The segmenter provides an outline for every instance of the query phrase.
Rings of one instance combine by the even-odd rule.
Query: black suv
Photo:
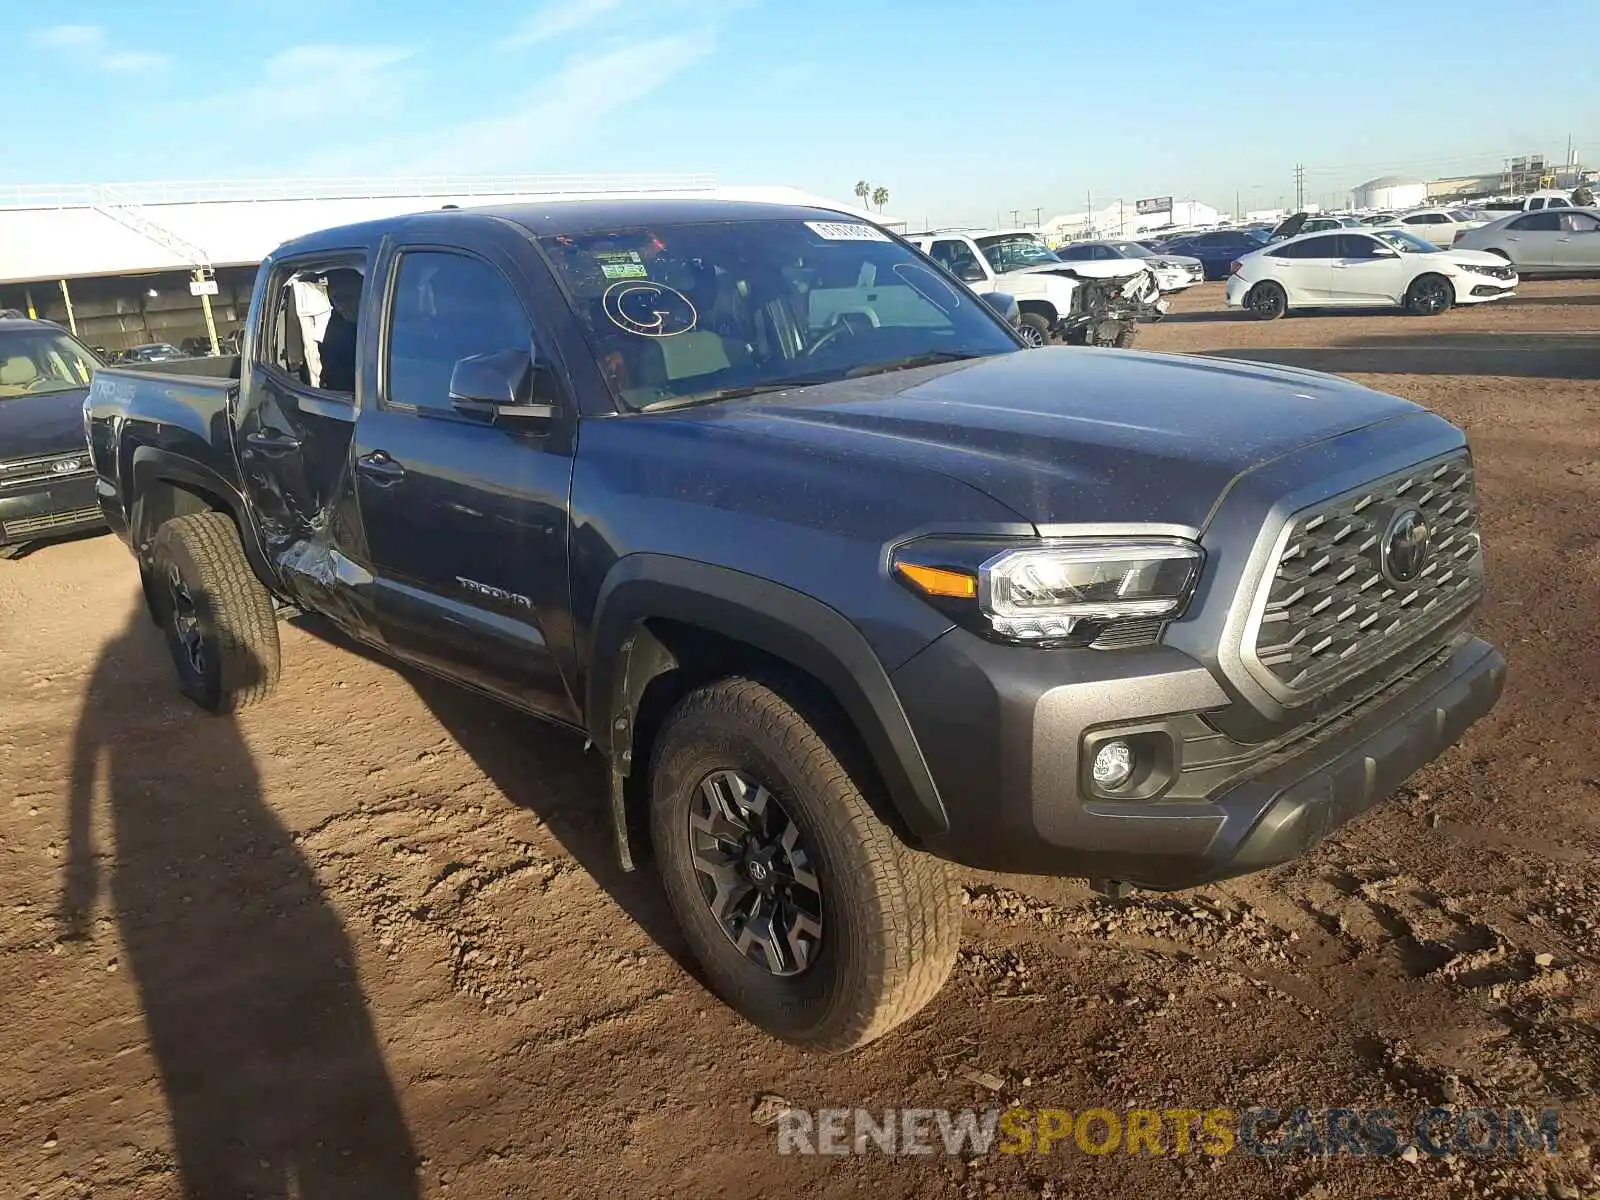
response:
[[[105,527],[95,493],[94,474],[85,442],[82,407],[92,376],[100,364],[95,354],[54,323],[25,319],[0,319],[0,557],[9,557],[29,542]]]

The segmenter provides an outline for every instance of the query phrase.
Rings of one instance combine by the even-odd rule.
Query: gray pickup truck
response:
[[[620,857],[655,856],[668,900],[712,988],[765,1030],[816,1049],[848,1049],[883,1034],[927,1003],[952,967],[961,919],[952,866],[1086,876],[1106,890],[1183,888],[1286,861],[1386,796],[1495,704],[1504,661],[1469,629],[1483,588],[1472,458],[1462,431],[1420,407],[1329,376],[1222,361],[1078,348],[1033,349],[957,279],[892,234],[847,215],[790,205],[637,199],[429,213],[329,231],[282,246],[260,269],[241,357],[188,366],[100,369],[85,407],[105,517],[131,547],[185,692],[222,712],[266,697],[281,671],[275,607],[320,612],[354,638],[588,737],[605,759]]]

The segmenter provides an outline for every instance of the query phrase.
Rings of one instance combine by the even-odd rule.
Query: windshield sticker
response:
[[[890,241],[889,237],[875,227],[864,223],[808,221],[804,224],[813,232],[823,239],[833,241],[865,241],[886,242]]]
[[[596,251],[594,256],[600,267],[604,277],[609,280],[647,278],[649,274],[638,251]]]
[[[611,285],[603,296],[603,308],[606,316],[618,328],[628,333],[646,337],[671,337],[689,332],[696,327],[698,320],[697,310],[687,297],[673,288],[657,283],[626,280]]]

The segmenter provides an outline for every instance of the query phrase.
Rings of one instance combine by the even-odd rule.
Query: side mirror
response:
[[[1371,257],[1382,259],[1391,259],[1399,257],[1399,252],[1391,247],[1374,247],[1371,252]]]
[[[981,297],[1001,318],[1014,328],[1020,327],[1020,309],[1017,301],[1012,295],[1001,293],[987,293]]]
[[[957,276],[964,282],[970,283],[985,282],[986,276],[982,267],[976,264],[971,264],[960,269]]]
[[[550,420],[556,411],[553,405],[533,403],[534,360],[529,350],[517,349],[474,355],[457,361],[452,370],[449,388],[450,402],[457,411],[493,421],[518,420]]]

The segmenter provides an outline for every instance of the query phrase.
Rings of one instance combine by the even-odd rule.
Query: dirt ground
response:
[[[1234,354],[1337,371],[1434,407],[1473,435],[1492,578],[1481,627],[1510,657],[1508,692],[1495,713],[1391,802],[1344,828],[1303,862],[1194,893],[1104,901],[1078,881],[970,875],[960,963],[938,1000],[898,1033],[847,1059],[812,1058],[764,1038],[712,1000],[688,970],[652,873],[619,874],[606,843],[601,765],[575,741],[458,691],[338,647],[307,625],[284,626],[285,685],[238,721],[201,716],[176,694],[164,648],[140,612],[133,561],[110,537],[52,545],[0,567],[0,1197],[382,1198],[583,1196],[1192,1197],[1595,1196],[1600,1180],[1586,1150],[1600,1128],[1600,437],[1600,282],[1528,283],[1517,302],[1422,320],[1384,314],[1242,322],[1223,312],[1220,284],[1189,292],[1141,348]],[[783,1100],[803,1108],[1023,1106],[1036,1109],[1390,1106],[1404,1122],[1431,1105],[1559,1107],[1559,1153],[1482,1159],[1085,1154],[1069,1142],[1049,1156],[778,1156],[770,1111]]]

